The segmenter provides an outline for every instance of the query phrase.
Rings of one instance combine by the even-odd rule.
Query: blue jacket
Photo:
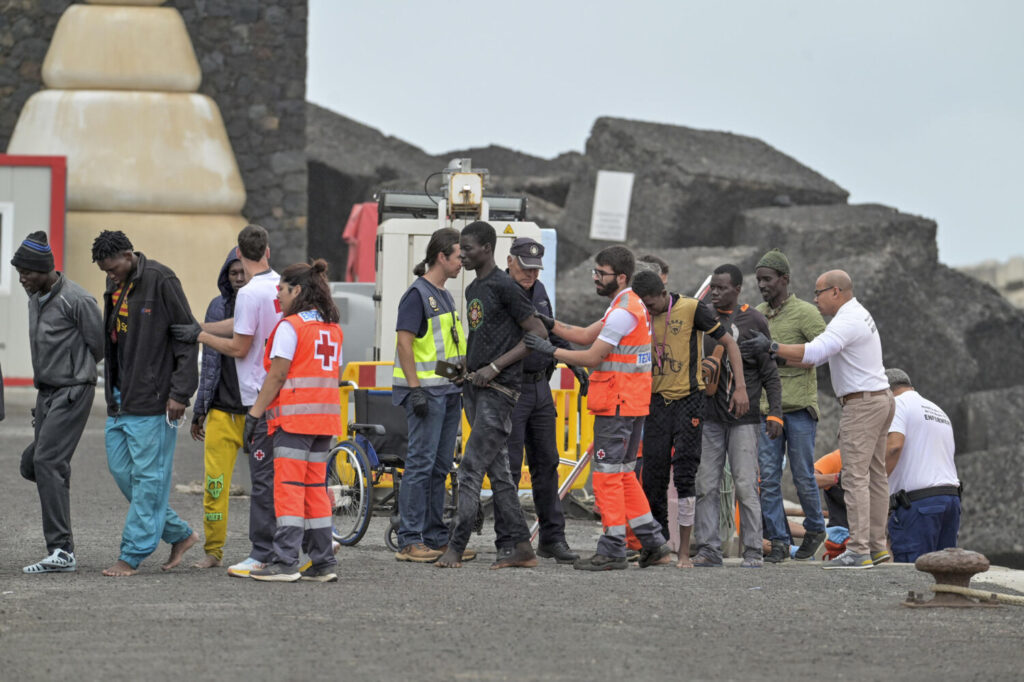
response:
[[[218,385],[221,380],[221,363],[224,358],[221,353],[204,346],[203,350],[199,389],[193,414],[206,415],[216,394]],[[205,318],[206,323],[219,321],[233,317],[236,294],[228,279],[228,271],[232,263],[239,260],[235,247],[228,254],[219,274],[217,282],[221,295],[212,299],[208,306]],[[228,357],[227,362],[233,362],[233,358]],[[240,403],[237,407],[241,411],[242,407]]]

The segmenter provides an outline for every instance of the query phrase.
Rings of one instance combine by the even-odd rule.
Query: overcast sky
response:
[[[937,220],[940,260],[954,266],[1024,253],[1020,198],[1024,193],[1024,3],[1009,1],[790,1],[612,2],[603,0],[487,1],[310,0],[308,99],[434,153],[494,143],[543,157],[583,148],[596,117],[613,116],[727,131],[759,138],[848,189],[851,203],[878,202]]]

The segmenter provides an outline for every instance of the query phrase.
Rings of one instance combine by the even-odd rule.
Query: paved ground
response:
[[[482,557],[458,572],[396,562],[382,544],[385,519],[376,519],[362,543],[339,554],[341,581],[335,584],[266,584],[188,568],[161,573],[166,546],[131,579],[110,579],[99,573],[115,559],[126,505],[107,472],[102,441],[102,413],[97,409],[73,462],[73,511],[80,570],[72,575],[24,576],[20,569],[44,554],[34,486],[18,476],[18,458],[31,433],[27,417],[29,390],[8,391],[8,418],[0,428],[0,679],[188,679],[207,680],[299,679],[326,675],[328,679],[751,679],[1020,679],[1024,633],[1024,608],[925,610],[898,606],[909,590],[926,591],[931,579],[908,566],[889,565],[868,571],[826,572],[814,565],[791,563],[759,570],[656,568],[590,575],[548,562],[535,569],[488,571],[495,554],[487,533],[472,540]],[[202,478],[201,449],[181,431],[174,482],[185,483]],[[238,560],[246,553],[247,498],[232,499],[227,558]],[[201,528],[201,497],[172,492],[172,504],[187,521]],[[576,547],[592,549],[599,529],[592,521],[571,521],[570,542]],[[247,471],[242,464],[239,477],[247,484]],[[202,556],[197,546],[186,560]]]

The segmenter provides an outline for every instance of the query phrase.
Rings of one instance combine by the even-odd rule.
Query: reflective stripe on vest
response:
[[[411,287],[419,293],[427,325],[426,333],[421,337],[414,337],[412,347],[419,385],[424,387],[439,386],[449,386],[450,382],[445,378],[434,374],[436,363],[440,358],[453,364],[465,364],[466,338],[448,292],[444,291],[440,301],[436,295],[434,287],[421,277],[415,281]],[[409,384],[402,369],[396,345],[392,385],[398,387],[407,387]]]
[[[272,433],[280,427],[290,433],[313,435],[340,435],[342,431],[340,400],[338,385],[339,358],[343,337],[339,325],[324,323],[314,311],[306,311],[283,319],[270,335],[264,353],[264,365],[269,370],[274,339],[281,323],[288,322],[296,332],[297,344],[284,384],[267,411],[268,432]]]
[[[592,373],[588,401],[591,413],[603,415],[640,416],[648,414],[652,381],[651,340],[650,322],[646,308],[639,297],[628,288],[619,294],[602,320],[606,320],[614,309],[623,308],[637,320],[637,325],[631,332],[621,339],[619,343]]]

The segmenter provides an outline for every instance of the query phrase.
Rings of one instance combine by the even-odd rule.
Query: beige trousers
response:
[[[891,391],[881,395],[850,400],[842,408],[839,439],[842,467],[842,486],[847,507],[850,536],[847,546],[848,551],[859,554],[866,554],[886,549],[886,529],[889,493],[885,466],[886,436],[894,415],[895,403]]]

